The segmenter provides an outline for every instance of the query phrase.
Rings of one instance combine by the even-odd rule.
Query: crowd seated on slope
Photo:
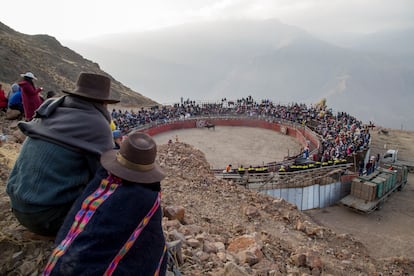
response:
[[[370,137],[369,128],[360,121],[346,113],[340,112],[335,115],[331,109],[326,108],[326,105],[317,104],[308,106],[304,104],[294,103],[286,105],[276,104],[269,100],[264,100],[257,102],[250,96],[233,101],[229,101],[225,98],[215,103],[199,103],[188,99],[170,106],[154,106],[150,108],[144,108],[134,111],[112,110],[112,117],[118,128],[123,134],[127,134],[132,130],[150,124],[162,124],[174,121],[188,119],[197,116],[247,116],[252,117],[265,118],[278,121],[282,120],[308,126],[308,127],[321,136],[321,144],[319,153],[308,157],[318,162],[325,162],[345,158],[360,150],[367,149]]]

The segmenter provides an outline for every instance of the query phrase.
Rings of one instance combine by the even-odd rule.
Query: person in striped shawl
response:
[[[97,172],[95,177],[87,186],[82,195],[74,204],[57,235],[54,249],[44,270],[43,275],[165,275],[167,263],[166,243],[161,223],[162,219],[161,200],[161,180],[166,176],[155,160],[157,149],[154,141],[149,135],[135,131],[128,135],[119,150],[110,150],[102,154],[100,161],[102,166]]]

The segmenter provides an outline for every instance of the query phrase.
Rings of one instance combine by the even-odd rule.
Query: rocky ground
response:
[[[166,179],[162,181],[163,193],[164,220],[163,224],[167,240],[181,245],[181,253],[177,256],[180,262],[180,270],[183,275],[410,275],[414,274],[414,260],[402,257],[380,259],[371,257],[364,245],[350,234],[337,234],[332,229],[319,225],[309,216],[299,211],[292,205],[282,200],[255,193],[233,183],[214,178],[210,170],[204,154],[189,144],[179,143],[159,146],[159,162],[167,173]],[[7,122],[0,118],[4,130],[10,139],[0,147],[0,275],[39,275],[53,246],[53,241],[28,239],[26,230],[17,223],[10,210],[8,197],[5,191],[5,185],[8,173],[19,151],[21,139],[17,132],[14,136],[15,122]]]

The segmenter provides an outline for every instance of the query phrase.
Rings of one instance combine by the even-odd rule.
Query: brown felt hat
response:
[[[122,142],[119,150],[111,150],[106,152],[101,155],[101,163],[103,167],[114,175],[120,178],[133,182],[150,184],[151,183],[159,182],[166,176],[155,160],[157,151],[156,142],[148,135],[138,131],[134,131],[127,136],[127,139]]]
[[[63,90],[62,91],[69,94],[75,95],[94,101],[102,101],[106,103],[117,103],[121,101],[119,100],[110,98],[110,94],[111,80],[106,76],[93,73],[81,73],[78,78],[75,90],[71,91],[67,91]]]

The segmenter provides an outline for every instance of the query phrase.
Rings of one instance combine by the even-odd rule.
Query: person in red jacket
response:
[[[5,97],[5,92],[2,88],[2,84],[0,84],[0,110],[5,111],[7,110],[8,100],[6,96]]]
[[[36,88],[32,80],[37,80],[37,79],[32,72],[27,72],[22,74],[23,80],[17,84],[21,87],[23,106],[24,107],[25,119],[26,121],[30,121],[34,114],[36,109],[40,106],[42,102],[42,98],[40,96],[40,92],[44,89],[40,87]]]

